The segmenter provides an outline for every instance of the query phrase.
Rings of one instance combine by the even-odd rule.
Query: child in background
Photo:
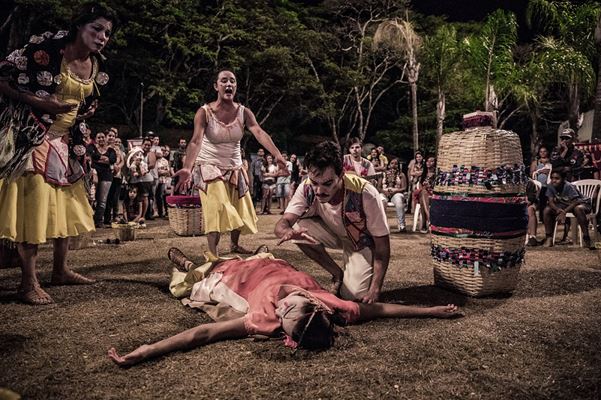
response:
[[[128,194],[124,201],[124,210],[126,222],[139,222],[141,227],[145,227],[145,223],[142,219],[142,211],[141,202],[138,197],[138,192],[137,187],[131,185],[128,189]]]

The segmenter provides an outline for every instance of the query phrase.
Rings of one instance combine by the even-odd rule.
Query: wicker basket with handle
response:
[[[431,203],[432,256],[434,263],[434,280],[437,285],[456,290],[471,296],[482,296],[513,291],[517,285],[519,272],[524,259],[524,248],[527,225],[525,186],[527,181],[518,134],[489,127],[471,127],[465,131],[447,134],[442,137],[439,146],[437,176]]]
[[[171,227],[177,235],[184,236],[198,236],[203,234],[202,219],[202,209],[199,197],[195,196],[167,196],[167,203],[169,207],[169,221]]]

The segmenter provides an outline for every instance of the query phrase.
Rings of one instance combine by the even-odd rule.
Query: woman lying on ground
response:
[[[359,323],[377,318],[427,317],[438,318],[449,318],[458,315],[458,307],[452,304],[433,307],[421,307],[381,303],[366,304],[343,300],[322,288],[315,279],[304,272],[297,270],[284,260],[276,259],[267,252],[244,260],[239,259],[227,260],[216,265],[196,267],[177,249],[170,249],[169,256],[180,268],[188,270],[188,274],[179,274],[184,282],[196,281],[188,292],[192,301],[217,302],[225,304],[246,315],[232,320],[200,325],[150,345],[143,345],[121,357],[113,347],[108,351],[108,355],[118,366],[128,366],[178,350],[186,350],[223,340],[244,338],[252,335],[285,336],[284,344],[293,348],[326,349],[334,345],[334,324],[342,325]]]

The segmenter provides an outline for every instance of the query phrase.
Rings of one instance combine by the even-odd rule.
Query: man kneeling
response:
[[[282,241],[293,240],[306,255],[332,274],[333,282],[333,293],[339,293],[342,298],[370,303],[378,300],[390,257],[390,240],[386,214],[378,190],[370,183],[355,174],[344,174],[340,147],[332,142],[322,142],[307,153],[304,161],[308,171],[308,179],[299,185],[282,218],[276,225],[275,233]],[[326,248],[343,250],[343,271],[327,252]]]
[[[458,308],[453,305],[430,307],[420,307],[381,303],[365,304],[342,300],[325,290],[309,275],[296,269],[291,265],[266,253],[246,260],[237,259],[224,261],[208,269],[194,266],[182,256],[177,260],[177,264],[191,269],[184,278],[189,284],[196,280],[191,289],[191,298],[223,303],[239,311],[245,315],[228,321],[203,324],[150,345],[143,345],[121,357],[113,347],[108,352],[109,357],[119,366],[129,366],[173,351],[190,349],[218,341],[247,337],[251,335],[284,336],[284,344],[293,348],[328,349],[334,343],[334,324],[351,324],[378,318],[426,317],[447,318],[457,315]]]

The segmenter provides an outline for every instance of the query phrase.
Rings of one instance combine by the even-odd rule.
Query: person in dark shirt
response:
[[[109,147],[104,132],[98,132],[95,137],[95,143],[88,145],[87,152],[92,161],[92,167],[96,170],[98,178],[98,183],[96,189],[96,207],[94,215],[95,228],[104,228],[103,221],[108,195],[113,179],[113,173],[112,168],[117,160],[117,154],[113,148]]]
[[[544,247],[553,247],[553,242],[552,238],[556,219],[561,224],[565,223],[567,213],[573,213],[577,220],[583,233],[583,237],[584,245],[590,249],[594,249],[588,230],[588,220],[587,216],[591,211],[591,203],[590,199],[584,197],[578,190],[576,186],[566,181],[566,172],[554,170],[551,174],[551,183],[547,188],[548,204],[544,211],[544,221],[546,236]]]
[[[554,170],[564,171],[566,174],[566,179],[570,182],[578,178],[584,157],[583,153],[574,146],[575,133],[573,129],[568,128],[563,130],[560,136],[561,141],[558,149],[558,153],[557,157],[551,159],[551,163]]]

